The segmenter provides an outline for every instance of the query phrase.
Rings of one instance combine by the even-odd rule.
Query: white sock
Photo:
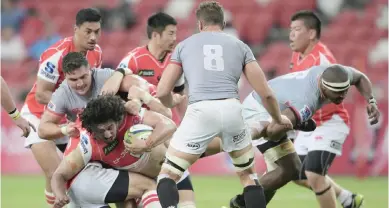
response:
[[[54,204],[55,200],[55,195],[51,192],[47,192],[49,191],[45,190],[45,196],[46,202],[48,206],[48,207],[52,208]]]
[[[162,208],[162,206],[160,204],[157,193],[154,189],[153,191],[149,191],[144,194],[143,195],[141,201],[141,207],[146,208]]]
[[[351,192],[347,190],[343,189],[340,193],[338,197],[337,197],[339,201],[343,206],[347,206],[351,204],[352,202],[352,192]]]

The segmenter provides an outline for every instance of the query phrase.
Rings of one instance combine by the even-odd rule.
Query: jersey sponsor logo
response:
[[[88,149],[87,146],[89,142],[88,140],[88,136],[84,134],[82,136],[81,134],[81,139],[80,144],[81,142],[81,148],[84,154],[87,154],[88,153]]]
[[[117,139],[115,140],[109,144],[107,145],[103,148],[104,154],[107,155],[111,152],[118,146],[119,142]]]
[[[43,77],[45,77],[50,80],[55,81],[56,76],[44,70],[41,70],[40,73]]]
[[[312,112],[308,106],[307,105],[303,105],[305,106],[300,110],[301,122],[303,122],[307,120],[312,117]]]
[[[243,130],[242,132],[237,135],[233,136],[233,142],[236,144],[238,144],[242,142],[245,137],[247,133],[246,130]]]
[[[47,105],[47,108],[53,111],[55,111],[56,106],[55,105],[51,100]]]
[[[187,145],[186,145],[189,149],[194,150],[196,150],[200,148],[200,144],[192,142],[191,143],[187,143]]]
[[[154,76],[155,73],[154,70],[150,69],[141,69],[140,71],[139,69],[138,75],[141,76],[150,77]]]
[[[52,74],[54,72],[55,68],[56,68],[54,64],[50,62],[46,62],[46,67],[45,65],[44,71],[46,71],[48,73]]]
[[[331,141],[330,146],[332,148],[337,150],[341,150],[342,148],[342,144],[336,141]]]

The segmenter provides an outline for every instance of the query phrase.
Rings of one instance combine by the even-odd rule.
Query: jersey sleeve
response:
[[[249,63],[253,61],[256,61],[256,59],[253,53],[252,52],[252,51],[248,45],[242,42],[240,42],[241,48],[242,46],[244,61],[243,59],[243,64],[244,66]]]
[[[49,102],[47,105],[46,109],[52,113],[53,113],[59,116],[63,116],[66,112],[66,100],[68,100],[63,98],[67,97],[65,92],[64,83],[62,83],[58,89],[56,89],[54,93],[53,93]]]
[[[55,84],[57,83],[60,76],[60,71],[59,66],[61,58],[63,52],[61,49],[60,51],[56,49],[48,49],[41,55],[39,63],[38,75],[36,76],[41,79],[49,82]]]
[[[180,56],[182,48],[182,44],[183,44],[182,42],[178,44],[175,48],[171,56],[170,63],[177,64],[177,65],[182,66],[182,61]]]
[[[312,105],[307,104],[298,102],[290,102],[292,103],[288,103],[288,107],[290,107],[294,112],[297,117],[297,120],[300,122],[304,122],[311,118],[314,114],[315,110],[314,110]]]
[[[91,140],[90,136],[84,131],[83,130],[80,134],[80,140],[78,145],[81,152],[83,159],[85,166],[89,161],[93,160],[92,156],[93,156]]]
[[[117,68],[122,68],[131,70],[134,74],[137,74],[137,71],[138,69],[136,60],[135,55],[134,53],[130,53],[122,59],[119,64]]]

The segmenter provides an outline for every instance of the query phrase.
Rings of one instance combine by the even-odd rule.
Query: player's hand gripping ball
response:
[[[133,126],[127,130],[124,136],[125,145],[127,150],[131,153],[136,154],[141,154],[144,152],[150,151],[149,147],[147,146],[146,141],[151,134],[152,134],[153,128],[147,125],[142,124],[138,124]]]

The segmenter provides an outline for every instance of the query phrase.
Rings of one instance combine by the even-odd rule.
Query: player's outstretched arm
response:
[[[7,84],[3,78],[2,76],[1,78],[1,104],[2,106],[8,113],[16,109],[16,106],[10,92]]]
[[[143,119],[143,123],[152,127],[153,127],[153,131],[152,133],[146,141],[146,144],[150,149],[159,145],[170,139],[176,130],[177,128],[174,122],[170,119],[158,113],[150,111],[146,111],[144,114]]]
[[[69,123],[65,125],[59,125],[63,117],[63,115],[58,115],[46,110],[42,116],[41,121],[38,128],[38,133],[39,137],[48,140],[52,140],[60,138],[64,136],[69,136],[74,137],[78,136],[79,132],[74,123]]]
[[[66,194],[66,185],[67,181],[74,177],[76,174],[83,169],[85,165],[81,150],[79,146],[74,150],[62,160],[59,166],[54,173],[52,177],[51,184],[53,192],[56,197],[56,205],[62,205],[62,206],[66,204],[69,203],[69,199]]]
[[[153,97],[150,93],[145,90],[141,89],[141,88],[136,86],[132,86],[129,91],[128,94],[128,98],[132,100],[134,99],[138,99],[139,100],[143,103],[148,106],[150,110],[161,114],[169,118],[172,118],[172,114],[171,110],[163,105],[157,98]]]
[[[101,90],[101,94],[116,94],[119,90],[122,91],[127,91],[128,89],[123,83],[125,77],[129,76],[133,73],[129,70],[126,70],[122,68],[118,68],[105,82]]]
[[[256,61],[252,61],[252,62],[247,63],[244,68],[244,73],[248,81],[253,88],[258,94],[261,98],[264,105],[264,106],[269,113],[277,124],[285,124],[291,128],[292,128],[292,124],[281,117],[281,112],[277,101],[274,95],[274,94],[268,84],[265,76],[262,70]]]
[[[35,127],[29,122],[27,121],[22,117],[21,117],[20,113],[16,107],[16,106],[10,92],[8,87],[7,84],[4,79],[0,76],[1,78],[1,103],[2,107],[6,110],[9,115],[13,120],[16,125],[23,131],[23,136],[28,137],[28,136],[30,132],[30,127],[35,131],[36,131]]]
[[[166,107],[171,108],[178,104],[179,103],[176,103],[171,92],[172,92],[176,84],[180,79],[182,75],[183,71],[181,66],[173,63],[170,63],[164,71],[162,75],[159,83],[157,87],[157,93],[156,97],[160,99],[161,101]]]
[[[350,80],[350,84],[355,86],[363,97],[367,100],[365,101],[369,101],[369,99],[374,97],[372,89],[372,84],[368,77],[363,73],[353,68],[349,67],[346,68],[351,71],[352,75],[352,79]]]
[[[351,71],[352,77],[350,81],[350,85],[355,85],[359,92],[365,99],[368,102],[367,111],[369,118],[371,124],[375,124],[379,122],[380,113],[378,109],[377,102],[373,95],[372,84],[368,77],[363,73],[351,67],[346,67],[346,69]]]

